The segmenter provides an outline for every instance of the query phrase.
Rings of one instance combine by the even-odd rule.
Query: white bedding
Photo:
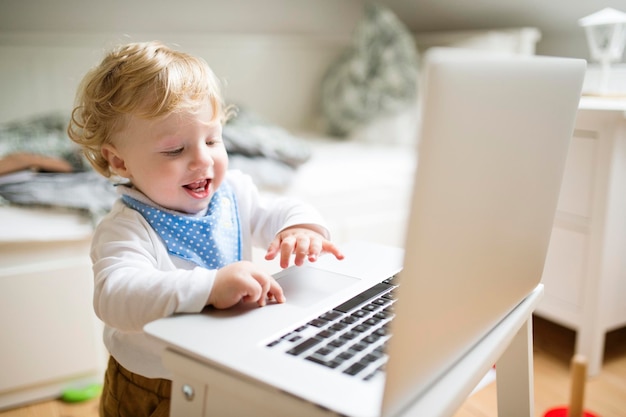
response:
[[[340,141],[318,137],[309,139],[313,149],[312,158],[299,169],[290,185],[278,193],[300,198],[314,205],[327,220],[335,241],[342,242],[353,240],[368,240],[383,244],[399,246],[403,245],[404,225],[407,217],[409,200],[416,160],[416,155],[411,145],[388,145],[384,143],[366,143],[355,141]]]
[[[383,235],[397,235],[402,232],[395,224],[402,220],[408,204],[407,193],[412,181],[415,157],[410,146],[374,144],[351,141],[342,141],[320,137],[308,137],[312,152],[311,158],[297,170],[293,179],[287,187],[278,189],[261,189],[262,193],[294,196],[315,205],[326,218],[336,240],[343,241],[359,237],[388,243]],[[93,226],[90,217],[72,210],[34,207],[0,206],[0,242],[52,241],[84,239],[90,235]],[[386,217],[390,217],[389,228],[381,226]],[[391,243],[400,244],[395,237]],[[360,232],[361,225],[367,226]]]
[[[91,221],[87,216],[79,214],[75,211],[63,209],[55,209],[35,207],[0,206],[0,243],[37,241],[42,242],[50,241],[81,240],[88,238],[91,234],[93,227]]]

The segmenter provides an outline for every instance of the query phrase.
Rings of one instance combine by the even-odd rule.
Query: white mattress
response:
[[[287,188],[279,190],[261,190],[266,193],[291,195],[300,198],[318,207],[324,216],[328,217],[331,224],[341,224],[343,219],[355,214],[362,216],[384,212],[388,206],[403,206],[407,204],[414,168],[415,156],[410,147],[406,146],[364,143],[353,141],[344,141],[321,138],[310,138],[313,151],[312,158],[299,168],[292,182]],[[72,210],[7,206],[0,206],[0,243],[16,242],[78,240],[88,238],[92,232],[93,226],[89,217]]]
[[[331,197],[359,194],[375,199],[374,191],[393,190],[404,193],[412,184],[416,158],[414,150],[408,145],[386,145],[383,138],[380,143],[371,143],[315,137],[309,139],[313,150],[311,159],[299,168],[294,179],[286,189],[280,190],[280,193],[306,198],[315,204],[317,199]]]
[[[38,241],[52,241],[81,240],[89,237],[93,230],[92,225],[88,217],[74,211],[59,209],[0,206],[0,243]]]

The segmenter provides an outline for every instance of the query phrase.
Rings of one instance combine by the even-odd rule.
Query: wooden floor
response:
[[[568,404],[570,385],[569,372],[570,362],[574,352],[575,332],[536,317],[534,321],[535,405],[535,417],[543,417],[548,409]],[[600,417],[626,417],[626,328],[607,334],[605,359],[601,374],[589,379],[585,387],[585,409]],[[0,417],[98,417],[98,399],[89,402],[77,404],[66,404],[59,401],[49,401],[16,409],[0,412]],[[468,399],[453,417],[497,417],[496,390],[495,383],[492,383]]]
[[[574,354],[575,332],[540,318],[534,318],[534,370],[535,392],[535,417],[543,417],[549,409],[568,405],[570,392],[570,362]],[[600,417],[626,417],[626,327],[607,334],[604,362],[601,373],[594,377],[589,378],[585,386],[584,409]],[[454,417],[497,417],[496,385],[493,383],[468,399]]]

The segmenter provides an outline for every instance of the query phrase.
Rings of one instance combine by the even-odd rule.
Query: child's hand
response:
[[[240,261],[226,266],[218,270],[215,277],[215,281],[211,292],[207,301],[207,305],[212,305],[216,308],[221,309],[232,307],[241,301],[246,302],[255,302],[260,306],[264,306],[268,299],[273,299],[280,303],[285,302],[285,298],[281,287],[273,277],[260,269],[259,267],[248,261]]]
[[[300,226],[294,226],[284,230],[277,235],[270,245],[265,256],[265,260],[273,260],[280,253],[280,264],[281,268],[285,268],[289,266],[289,261],[292,254],[295,254],[294,265],[301,266],[306,258],[312,262],[316,261],[320,254],[325,253],[332,253],[336,258],[340,260],[344,257],[340,250],[331,242],[319,233],[311,229]]]

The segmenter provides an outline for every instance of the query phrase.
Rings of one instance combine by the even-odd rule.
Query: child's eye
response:
[[[217,144],[221,142],[220,138],[209,138],[206,140],[206,144],[209,146],[212,146]]]
[[[175,156],[181,154],[183,150],[182,146],[181,148],[179,148],[162,152],[164,155],[169,156]]]

